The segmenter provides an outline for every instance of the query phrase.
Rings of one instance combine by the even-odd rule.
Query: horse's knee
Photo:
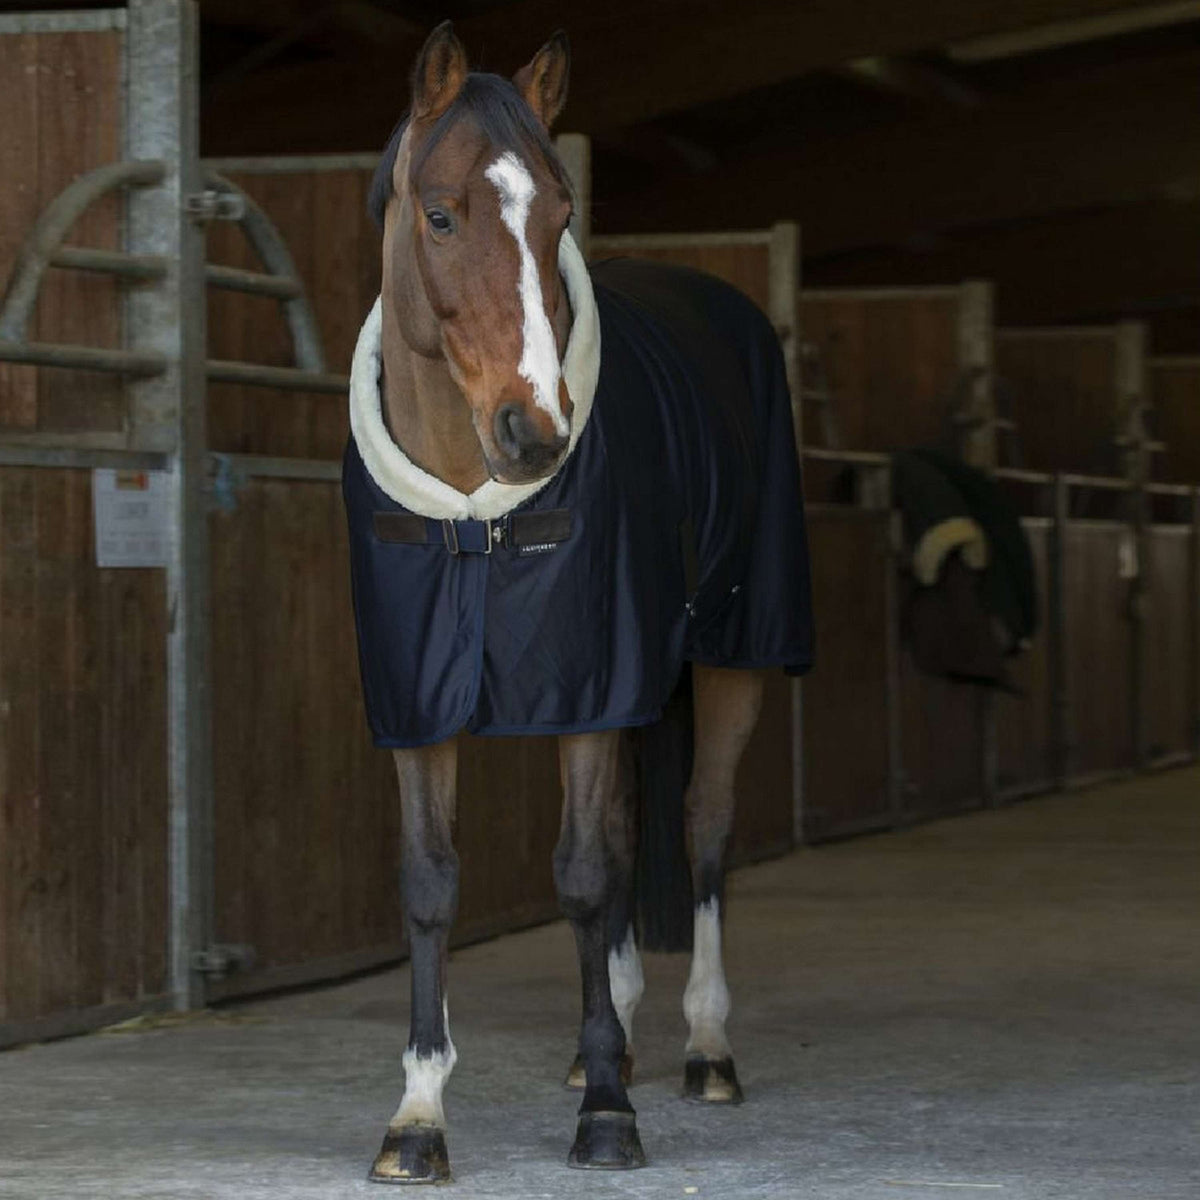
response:
[[[420,930],[446,929],[452,924],[457,906],[459,871],[459,857],[452,847],[441,851],[405,854],[402,865],[403,892],[408,919]]]
[[[613,880],[608,856],[601,852],[586,853],[571,845],[559,847],[555,852],[553,860],[554,879],[561,909],[566,917],[574,922],[587,922],[599,916],[606,907],[612,892]]]

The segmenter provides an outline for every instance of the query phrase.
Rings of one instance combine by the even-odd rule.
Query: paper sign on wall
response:
[[[171,496],[168,476],[165,472],[98,469],[93,471],[93,506],[95,525],[96,560],[99,567],[161,567],[167,564],[169,545],[169,515]]]

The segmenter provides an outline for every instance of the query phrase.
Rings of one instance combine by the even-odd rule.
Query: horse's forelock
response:
[[[482,133],[498,151],[535,152],[539,154],[557,182],[573,192],[570,180],[547,132],[509,80],[491,74],[471,73],[457,98],[436,121],[414,157],[411,168],[417,172],[456,122],[465,117],[473,119]],[[408,127],[409,117],[407,113],[392,132],[374,176],[368,193],[368,209],[376,224],[382,229],[387,205],[394,193],[393,173],[401,141]]]

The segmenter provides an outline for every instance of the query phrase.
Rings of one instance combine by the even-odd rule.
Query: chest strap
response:
[[[518,550],[552,546],[569,539],[572,531],[571,509],[562,508],[535,512],[513,513],[497,519],[438,520],[404,512],[376,511],[373,515],[374,534],[379,541],[386,543],[441,545],[451,554],[491,554],[497,546]]]

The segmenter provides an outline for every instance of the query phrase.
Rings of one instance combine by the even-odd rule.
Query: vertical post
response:
[[[169,889],[169,985],[178,1009],[204,1004],[203,978],[194,968],[194,955],[208,946],[211,932],[212,766],[209,661],[209,550],[204,482],[205,444],[205,303],[203,230],[187,214],[187,197],[203,190],[199,159],[197,11],[193,0],[130,0],[128,21],[127,152],[129,157],[164,161],[167,175],[159,188],[134,190],[128,203],[128,244],[133,253],[162,255],[171,265],[163,283],[154,289],[131,289],[127,311],[127,335],[134,347],[161,352],[170,363],[164,376],[132,384],[130,441],[136,448],[167,451],[172,481],[172,543],[167,574],[168,616]]]
[[[776,222],[770,229],[769,260],[769,314],[781,343],[792,404],[793,420],[798,454],[803,449],[803,434],[801,400],[802,394],[797,316],[800,285],[800,231],[797,222]]]
[[[575,206],[568,228],[584,258],[588,258],[590,248],[591,224],[591,146],[588,135],[573,133],[562,133],[555,140],[556,150],[567,171],[575,192]]]
[[[1149,502],[1146,486],[1149,478],[1151,451],[1143,410],[1146,393],[1146,326],[1137,320],[1117,323],[1115,334],[1115,381],[1117,412],[1122,414],[1122,426],[1116,440],[1123,450],[1124,474],[1129,484],[1129,521],[1135,561],[1128,597],[1130,672],[1129,705],[1129,724],[1134,768],[1142,769],[1147,765],[1148,753],[1145,705],[1145,630],[1148,604],[1152,602],[1149,589],[1151,544]]]
[[[1066,543],[1069,491],[1065,480],[1060,473],[1054,477],[1052,522],[1050,548],[1048,613],[1047,618],[1049,669],[1051,693],[1050,718],[1051,769],[1054,786],[1060,790],[1065,789],[1069,781],[1071,768],[1069,685],[1067,665],[1067,634],[1065,592]]]
[[[1191,493],[1191,530],[1189,542],[1188,603],[1188,625],[1190,633],[1189,684],[1189,705],[1191,717],[1191,750],[1194,757],[1200,760],[1200,487],[1194,487]]]
[[[796,320],[800,282],[799,227],[795,222],[779,222],[772,226],[768,254],[768,283],[769,315],[780,341],[791,400],[794,435],[798,457],[802,446],[801,401],[801,381]],[[799,845],[804,839],[803,684],[799,677],[790,681],[793,842]]]
[[[966,388],[959,415],[961,434],[959,444],[960,455],[967,464],[984,471],[993,471],[998,463],[997,431],[994,384],[993,285],[985,281],[969,281],[961,285],[958,314],[958,368]],[[998,804],[999,769],[997,696],[992,688],[978,687],[976,699],[976,719],[979,753],[979,786],[981,803],[987,808]]]
[[[900,513],[891,506],[891,469],[882,472],[886,479],[886,497],[885,552],[882,559],[885,576],[885,690],[888,767],[888,808],[892,827],[898,827],[904,823],[906,778],[903,761],[903,698],[902,694],[899,565],[903,544],[903,533]]]
[[[993,284],[985,281],[969,281],[961,285],[957,336],[958,344],[958,367],[967,389],[960,415],[964,427],[960,447],[961,456],[966,463],[983,470],[993,470],[998,463],[994,385]]]

